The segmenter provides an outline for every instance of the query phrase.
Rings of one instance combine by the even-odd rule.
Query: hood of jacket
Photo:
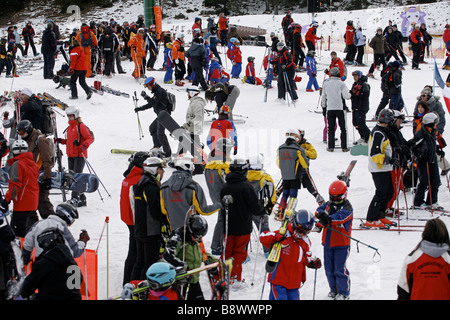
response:
[[[443,243],[435,243],[425,240],[423,240],[420,245],[420,249],[426,254],[434,258],[438,258],[439,257],[447,251],[449,250],[449,246],[447,244]]]
[[[182,170],[176,170],[172,175],[166,182],[166,186],[167,184],[171,190],[175,192],[178,192],[182,190],[188,186],[193,182],[192,176],[189,172]]]
[[[237,183],[245,181],[247,181],[247,175],[244,175],[240,173],[236,172],[231,172],[227,174],[225,180],[226,178],[226,182],[229,183],[234,184],[232,183]]]
[[[74,264],[75,262],[73,258],[69,248],[64,244],[57,244],[57,245],[39,256],[40,259],[45,259],[49,260],[58,265],[63,267],[67,267]]]

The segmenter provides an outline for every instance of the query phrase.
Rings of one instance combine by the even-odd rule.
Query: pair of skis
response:
[[[38,93],[38,97],[42,100],[44,100],[50,102],[52,105],[64,110],[68,108],[68,105],[62,101],[56,98],[50,94],[46,92],[42,93]]]

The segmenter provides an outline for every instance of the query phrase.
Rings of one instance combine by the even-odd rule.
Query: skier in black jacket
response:
[[[81,272],[71,253],[70,249],[64,244],[64,237],[61,231],[56,228],[51,228],[43,231],[37,238],[39,246],[45,250],[39,257],[33,265],[31,273],[25,278],[23,283],[19,290],[19,294],[24,298],[35,296],[36,300],[81,300],[80,286],[83,279]],[[35,295],[36,289],[39,292]]]
[[[43,31],[41,49],[41,53],[43,54],[44,62],[44,68],[43,66],[44,74],[44,79],[53,79],[54,75],[53,70],[55,64],[56,42],[57,39],[54,31],[53,30],[54,24],[51,22],[49,22],[46,29]]]
[[[236,159],[231,162],[229,167],[230,173],[227,174],[225,183],[221,191],[220,195],[225,208],[221,213],[224,217],[224,232],[225,246],[224,255],[225,259],[234,258],[231,276],[232,281],[238,285],[243,282],[242,275],[242,265],[247,257],[247,252],[246,248],[249,242],[253,226],[253,215],[259,215],[264,214],[256,193],[253,187],[247,179],[247,175],[249,163],[242,159]],[[228,198],[228,206],[226,203]]]
[[[169,106],[169,102],[167,94],[167,91],[157,84],[154,77],[148,77],[145,81],[144,86],[148,89],[153,93],[153,97],[148,96],[143,90],[141,96],[148,101],[146,105],[134,108],[134,111],[137,112],[145,110],[152,108],[157,115],[163,110],[164,110],[170,113]],[[165,127],[159,122],[157,117],[149,126],[149,130],[154,144],[153,148],[158,148],[162,147],[164,152],[164,157],[171,157],[171,148],[166,135],[165,134]]]

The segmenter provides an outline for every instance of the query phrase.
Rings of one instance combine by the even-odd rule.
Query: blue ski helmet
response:
[[[175,281],[176,275],[176,271],[174,267],[170,264],[166,262],[157,262],[152,264],[146,272],[146,276],[149,282],[150,289],[157,291],[164,290],[168,289]]]
[[[144,85],[146,87],[150,86],[152,89],[155,84],[155,78],[153,77],[149,77],[145,80]]]
[[[296,211],[291,222],[294,230],[305,231],[309,231],[313,228],[314,224],[314,218],[308,211],[304,209],[299,209],[301,210]]]

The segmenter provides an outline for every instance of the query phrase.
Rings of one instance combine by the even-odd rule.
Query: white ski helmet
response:
[[[299,141],[300,139],[300,134],[298,129],[290,129],[288,130],[287,130],[285,135],[286,137],[286,139],[292,139],[296,141]]]
[[[191,155],[187,154],[181,154],[175,159],[174,164],[175,167],[184,170],[191,172],[194,170],[194,159]]]
[[[424,115],[422,121],[423,125],[432,127],[433,126],[438,123],[439,119],[437,115],[433,112],[429,112]]]
[[[11,151],[14,156],[16,156],[23,153],[28,152],[28,145],[26,141],[21,139],[18,139],[14,141],[11,147]]]
[[[184,38],[184,34],[180,32],[176,34],[176,38],[179,39]]]
[[[77,107],[73,106],[69,106],[65,111],[66,111],[66,115],[68,116],[70,115],[74,115],[75,119],[79,118],[80,112],[80,111]]]
[[[255,170],[262,170],[264,166],[264,155],[261,153],[257,153],[259,154],[254,154],[248,157],[248,160],[247,160],[250,166],[250,168],[248,169]]]
[[[142,166],[144,171],[156,177],[158,168],[165,168],[166,166],[165,161],[157,157],[149,157],[144,161]]]

